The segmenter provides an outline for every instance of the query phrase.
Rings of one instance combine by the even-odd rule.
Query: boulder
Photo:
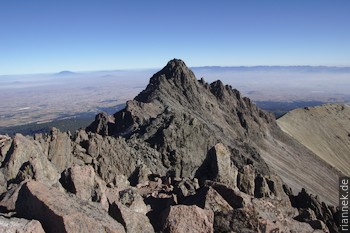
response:
[[[82,166],[76,165],[72,167],[67,169],[63,172],[60,180],[64,188],[68,191],[75,194],[78,197],[83,200],[89,201],[100,202],[105,209],[108,209],[108,203],[106,193],[106,185],[104,181],[95,174],[93,167],[86,165]]]
[[[212,187],[216,192],[220,194],[227,203],[233,208],[241,208],[245,206],[246,204],[250,203],[250,196],[244,193],[240,192],[237,188],[233,189],[227,185],[215,182],[207,181],[204,185]]]
[[[123,175],[129,178],[132,175],[136,168],[136,156],[140,156],[140,154],[135,155],[135,156],[131,154],[131,150],[132,150],[126,142],[124,138],[117,138],[108,136],[103,138],[101,135],[89,133],[89,139],[80,143],[82,147],[86,149],[86,153],[92,158],[92,163],[96,172],[106,183],[110,183],[114,181],[118,175]]]
[[[150,223],[150,221],[146,215],[139,212],[134,211],[131,209],[127,207],[122,204],[114,202],[110,205],[109,212],[110,215],[124,226],[126,232],[139,233],[154,233],[154,231],[153,227]]]
[[[2,167],[4,167],[4,174],[7,179],[8,180],[16,178],[18,172],[23,164],[33,157],[38,157],[43,156],[42,150],[29,140],[27,138],[20,134],[16,134],[13,140],[11,145],[12,149],[9,151],[8,156],[4,159]]]
[[[225,201],[225,200],[214,188],[210,187],[204,187],[198,191],[194,196],[190,197],[186,200],[184,204],[189,205],[196,205],[201,208],[206,209],[212,210],[214,213],[221,212],[226,212],[234,209]]]
[[[269,189],[274,196],[275,198],[280,199],[289,199],[289,198],[285,191],[283,187],[284,185],[282,179],[278,176],[274,174],[270,174],[270,176],[266,178],[266,179]]]
[[[18,218],[12,218],[8,219],[1,216],[0,217],[0,232],[5,233],[45,233],[39,221],[35,220],[29,220]]]
[[[308,193],[305,189],[302,189],[297,196],[290,195],[292,206],[299,209],[300,215],[295,219],[311,223],[313,227],[317,229],[321,227],[319,222],[315,221],[316,220],[319,220],[327,225],[328,229],[332,232],[339,232],[339,226],[337,216],[339,214],[339,210],[334,213],[332,211],[333,208],[324,203],[319,200],[318,196],[313,195]],[[315,215],[317,219],[313,220],[312,218],[310,222],[302,213],[303,209],[310,209]]]
[[[250,164],[248,164],[243,167],[238,174],[238,177],[237,182],[239,190],[252,196],[254,195],[255,185],[255,172],[254,167]]]
[[[57,169],[61,172],[66,168],[71,166],[73,162],[72,151],[71,143],[70,134],[65,132],[61,132],[57,129],[53,127],[51,134],[51,140],[49,145],[48,156],[49,160],[55,165]]]
[[[162,221],[163,223],[162,232],[167,233],[193,232],[210,233],[214,232],[213,226],[214,218],[214,213],[210,210],[205,210],[198,207],[194,205],[190,206],[180,205],[171,206],[166,210],[164,211]]]
[[[131,185],[135,186],[138,184],[143,184],[149,180],[149,177],[152,173],[150,169],[144,164],[139,165],[141,166],[136,167],[135,171],[134,171],[129,180],[131,184]]]
[[[271,193],[272,194],[267,183],[266,179],[260,174],[258,174],[255,179],[255,185],[254,196],[258,198],[267,197],[271,197]]]
[[[218,212],[215,214],[214,225],[214,231],[217,232],[235,232],[250,233],[254,233],[258,232],[259,226],[257,215],[253,210],[249,212],[246,211],[242,209],[233,209],[233,210],[222,212]]]
[[[236,166],[231,162],[231,153],[222,143],[218,143],[208,151],[207,157],[204,161],[201,167],[196,171],[196,177],[201,180],[201,184],[205,180],[210,180],[218,182],[223,183],[233,188],[237,186],[237,178],[238,170]]]
[[[171,206],[176,204],[176,200],[175,195],[167,196],[160,195],[154,196],[150,195],[145,198],[145,203],[152,208],[150,210],[147,214],[147,216],[150,220],[150,221],[156,232],[160,232],[163,226],[161,221],[160,223],[160,221],[163,211]]]
[[[23,163],[16,177],[16,183],[18,183],[28,179],[33,179],[39,181],[48,185],[54,185],[58,183],[59,179],[59,173],[55,167],[48,160],[45,156],[42,156],[38,157],[31,157],[27,162]]]
[[[313,210],[309,209],[299,209],[299,215],[294,218],[296,220],[302,222],[308,222],[313,220],[317,220],[316,216]]]
[[[36,134],[34,139],[40,143],[43,151],[48,158],[54,165],[60,173],[67,168],[72,166],[73,162],[72,149],[73,151],[71,136],[69,132],[62,132],[56,128],[52,128],[52,129],[49,135]]]
[[[0,166],[1,164],[5,158],[7,154],[10,149],[12,144],[12,140],[9,136],[5,135],[0,135]]]
[[[2,170],[0,170],[0,194],[5,193],[3,192],[7,191],[7,182],[5,177],[3,173],[2,174]]]
[[[310,225],[306,223],[302,223],[297,221],[292,218],[295,214],[295,210],[284,200],[280,200],[265,198],[254,198],[250,196],[252,201],[241,208],[234,209],[229,211],[215,212],[214,225],[215,232],[242,232],[246,233],[265,232],[315,232]]]
[[[329,232],[329,231],[326,225],[323,221],[319,220],[313,220],[308,222],[310,226],[314,229],[321,230],[324,232]]]
[[[133,188],[129,188],[119,192],[119,203],[127,207],[131,210],[137,213],[140,213],[145,215],[149,210],[149,209],[146,205],[141,195]]]
[[[130,186],[130,184],[127,178],[123,175],[116,175],[114,178],[112,183],[114,187],[121,189],[125,189]]]
[[[95,121],[90,124],[86,129],[86,131],[95,133],[105,136],[109,135],[109,130],[113,131],[109,128],[113,128],[112,126],[114,123],[112,117],[107,114],[108,113],[102,112],[95,116]]]
[[[174,191],[180,201],[187,197],[195,194],[196,192],[196,188],[198,187],[198,183],[188,178],[182,178],[179,182],[175,182],[174,187]]]
[[[74,196],[70,196],[57,190],[56,188],[50,187],[35,181],[29,181],[23,185],[18,195],[18,199],[16,203],[16,211],[20,217],[23,217],[29,219],[35,219],[41,222],[45,232],[110,232],[110,233],[125,232],[123,226],[111,217],[104,211],[91,203],[82,200]]]
[[[56,168],[49,162],[42,149],[38,142],[34,142],[20,134],[16,134],[12,142],[11,148],[13,148],[6,158],[3,162],[4,171],[3,171],[5,178],[9,181],[18,183],[28,178],[37,180],[46,184],[51,185],[57,183],[59,178],[59,174]]]
[[[21,189],[22,183],[17,185],[12,185],[10,189],[5,193],[1,196],[0,206],[1,212],[5,213],[14,212],[16,208],[16,203],[20,189]]]

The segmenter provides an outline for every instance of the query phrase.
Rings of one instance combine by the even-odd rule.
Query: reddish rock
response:
[[[153,227],[150,222],[150,221],[146,215],[135,211],[127,207],[120,203],[114,203],[110,206],[109,210],[109,214],[115,219],[122,223],[125,228],[127,232],[138,233],[154,233],[154,231]]]
[[[45,232],[72,232],[76,233],[81,232],[105,232],[114,233],[125,232],[123,226],[111,217],[104,211],[91,203],[82,200],[74,196],[70,196],[57,190],[56,188],[50,187],[35,181],[30,181],[23,185],[18,195],[18,199],[16,203],[16,210],[19,216],[30,219],[35,219],[41,222]]]
[[[100,202],[105,209],[108,209],[108,203],[106,193],[107,188],[105,182],[95,174],[95,172],[92,166],[87,165],[81,166],[77,165],[65,170],[62,176],[61,181],[64,187],[70,192],[76,194],[76,196],[83,200],[90,201]]]
[[[213,211],[209,210],[205,210],[198,207],[194,205],[190,206],[180,205],[172,206],[166,210],[163,214],[163,232],[168,233],[180,233],[193,232],[210,233],[214,233],[213,225],[214,219],[214,215]]]
[[[45,233],[39,221],[35,220],[29,220],[17,218],[12,218],[8,219],[0,216],[0,232],[5,233]]]

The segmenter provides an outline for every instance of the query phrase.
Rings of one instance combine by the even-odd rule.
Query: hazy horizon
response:
[[[5,75],[14,74],[51,73],[67,70],[77,71],[90,70],[108,70],[137,68],[141,69],[162,67],[164,62],[176,57],[184,60],[189,67],[206,66],[255,66],[259,65],[270,66],[276,65],[281,66],[309,65],[314,66],[350,66],[350,48],[348,44],[350,37],[349,25],[350,19],[350,2],[345,0],[334,2],[322,0],[277,2],[272,0],[264,1],[253,0],[245,1],[177,1],[176,3],[157,0],[144,2],[107,0],[102,2],[77,0],[48,2],[40,0],[32,1],[0,1],[0,26],[2,33],[0,40],[0,73]]]
[[[111,109],[132,99],[146,87],[152,75],[162,68],[156,69],[99,71],[76,73],[69,72],[49,74],[0,76],[0,98],[4,101],[0,102],[0,126],[11,126],[39,122],[45,122],[57,119],[73,117],[87,113],[92,116],[105,109]],[[212,67],[191,67],[197,79],[203,78],[209,83],[218,80],[239,90],[242,94],[257,102],[268,101],[284,103],[293,102],[309,102],[324,103],[328,102],[349,103],[350,99],[350,68],[300,67]]]
[[[314,65],[290,65],[292,66],[284,65],[285,66],[277,65],[259,65],[249,66],[241,65],[231,66],[209,65],[205,65],[201,66],[190,66],[189,69],[213,69],[217,68],[222,69],[245,69],[249,71],[256,69],[265,68],[273,70],[284,69],[286,68],[292,71],[303,72],[308,72],[301,69],[307,68],[312,70],[309,71],[316,72],[342,72],[346,73],[350,72],[350,66],[336,66]],[[157,71],[163,68],[161,67],[154,67],[142,68],[134,67],[136,68],[121,69],[115,68],[117,69],[93,70],[71,70],[65,69],[57,71],[49,72],[41,72],[39,71],[35,73],[18,73],[4,74],[0,74],[0,77],[11,76],[22,76],[26,75],[33,76],[52,75],[70,75],[79,74],[81,75],[93,73],[110,72],[116,72],[139,71],[147,71],[145,70]],[[324,70],[316,70],[320,68]],[[70,74],[65,74],[65,72],[69,73]]]

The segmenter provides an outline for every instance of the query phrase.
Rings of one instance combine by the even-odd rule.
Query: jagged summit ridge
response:
[[[166,110],[172,109],[175,112],[183,112],[195,116],[201,122],[205,124],[214,131],[224,137],[225,131],[230,130],[227,134],[234,136],[234,138],[247,138],[247,134],[258,136],[262,126],[265,127],[269,124],[275,125],[272,115],[259,109],[247,98],[242,97],[239,91],[228,85],[224,85],[220,80],[214,82],[210,84],[206,83],[203,78],[198,81],[193,73],[182,60],[175,59],[170,61],[163,69],[152,76],[148,85],[133,101],[128,101],[125,109],[115,114],[116,124],[116,130],[113,134],[123,134],[131,129],[136,129],[141,125],[149,124],[149,119],[155,118]]]
[[[222,143],[228,146],[233,156],[232,160],[238,168],[253,163],[258,173],[265,174],[270,173],[266,162],[272,167],[286,180],[288,185],[296,192],[304,187],[314,193],[318,193],[327,201],[335,204],[337,196],[332,190],[336,190],[337,182],[337,175],[331,176],[325,175],[337,173],[319,160],[314,160],[315,155],[306,148],[280,130],[273,115],[261,110],[248,98],[242,97],[239,91],[219,81],[208,84],[202,79],[198,80],[182,60],[172,60],[160,71],[153,75],[148,86],[133,100],[127,102],[126,108],[108,118],[104,117],[100,122],[95,122],[94,125],[102,126],[100,132],[98,129],[91,131],[102,134],[130,138],[144,142],[149,146],[157,150],[162,156],[161,164],[168,170],[173,170],[178,175],[191,177],[204,160],[209,149],[217,143]],[[298,164],[298,173],[289,165]],[[326,184],[322,187],[316,187],[315,184],[322,182]],[[309,169],[310,162],[316,169]],[[302,185],[299,180],[305,180]],[[103,125],[102,121],[108,123]]]

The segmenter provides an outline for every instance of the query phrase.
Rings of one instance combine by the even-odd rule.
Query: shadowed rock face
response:
[[[49,135],[38,134],[33,138],[17,135],[13,139],[0,135],[0,189],[3,193],[0,197],[0,212],[5,215],[39,220],[45,231],[51,232],[58,228],[63,232],[119,232],[157,232],[162,230],[166,232],[198,231],[203,232],[266,232],[278,230],[285,232],[312,232],[312,228],[337,232],[337,217],[340,211],[325,203],[336,203],[337,172],[302,145],[279,129],[273,116],[259,109],[247,98],[242,97],[239,91],[218,81],[208,84],[203,79],[198,80],[182,60],[173,59],[162,70],[152,76],[148,86],[134,100],[128,101],[125,108],[111,116],[101,112],[87,129],[78,131],[74,134],[61,132],[54,128]],[[303,192],[297,196],[293,196],[293,190],[300,191],[303,186],[311,193],[317,194],[324,203]]]

